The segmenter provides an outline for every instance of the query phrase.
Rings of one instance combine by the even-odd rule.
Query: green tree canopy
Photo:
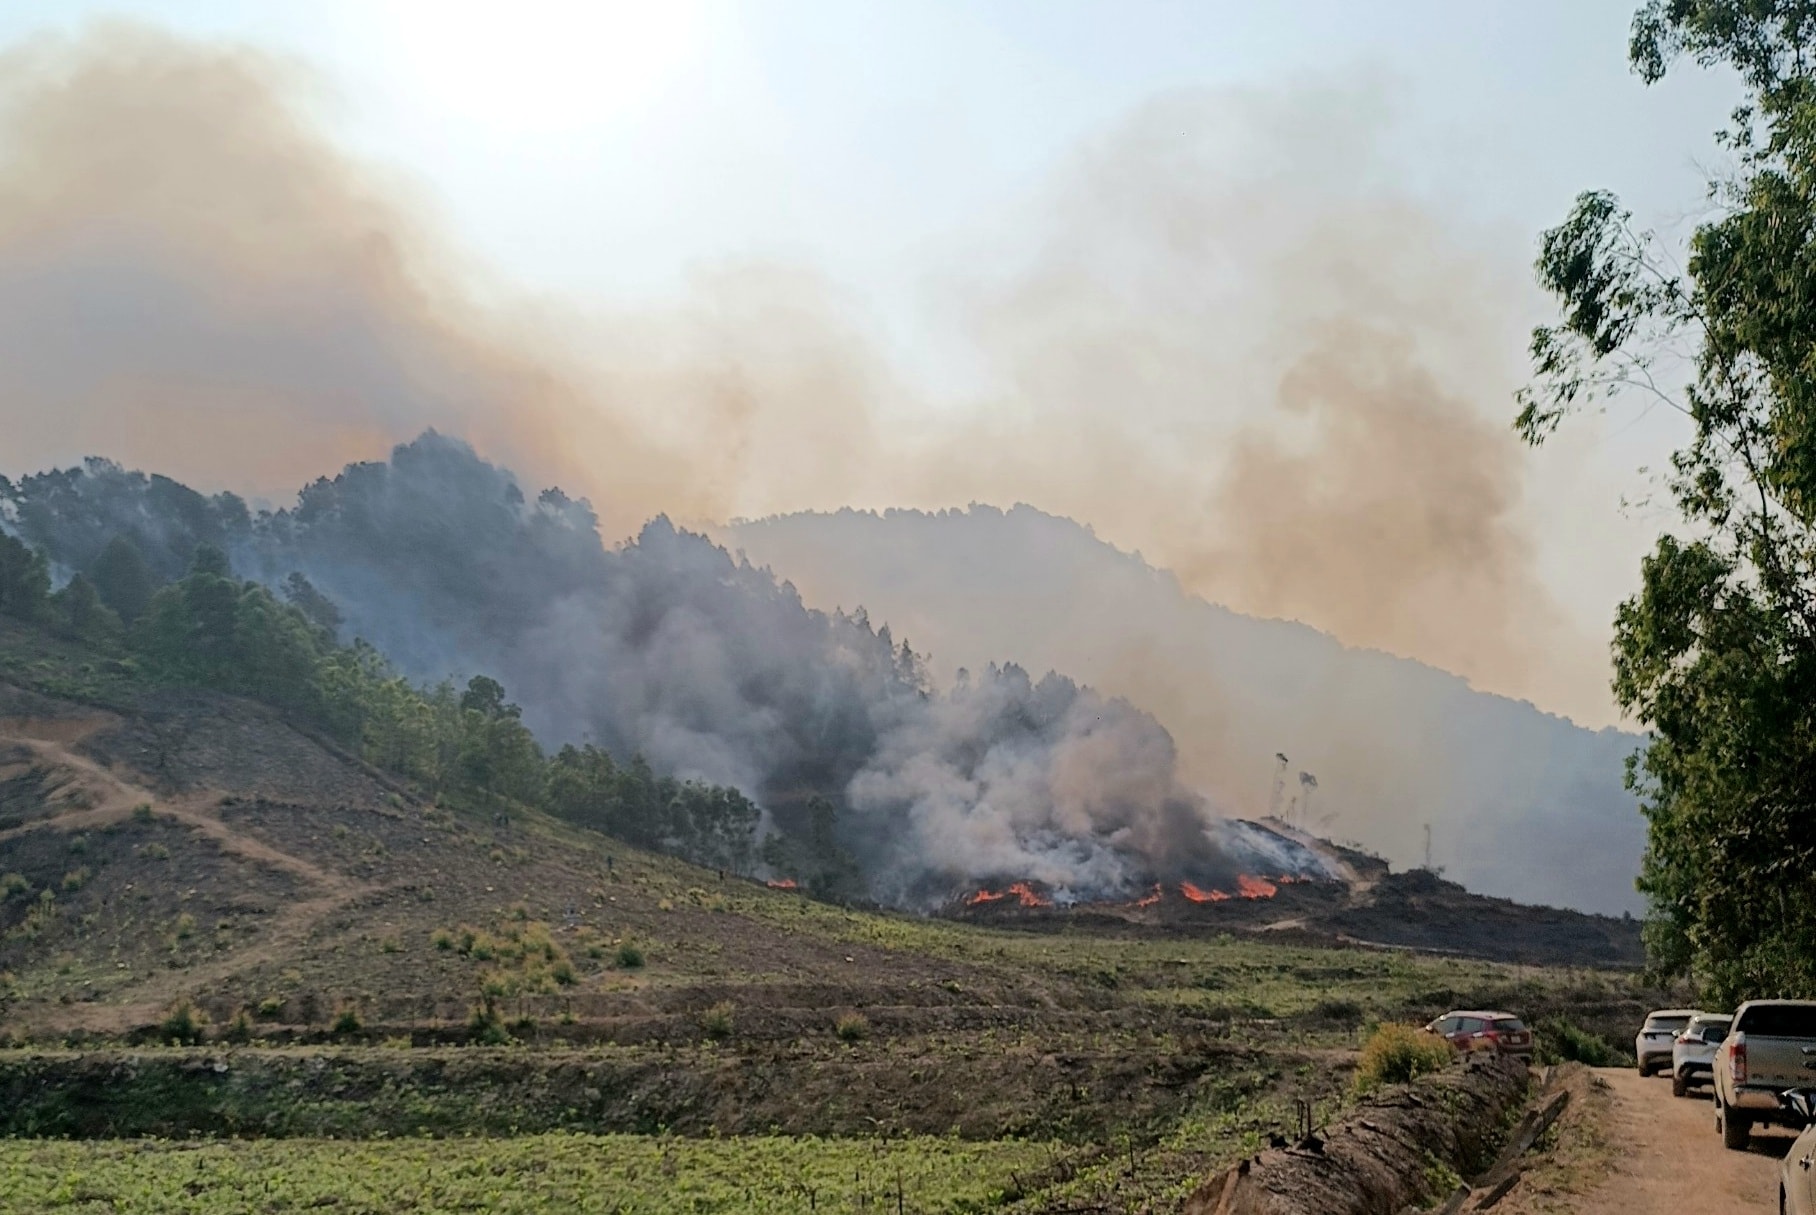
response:
[[[1533,334],[1534,382],[1521,396],[1518,430],[1540,443],[1569,415],[1595,401],[1627,393],[1683,414],[1688,436],[1672,457],[1670,485],[1683,531],[1662,537],[1642,566],[1641,589],[1617,611],[1614,647],[1616,697],[1652,734],[1630,773],[1650,826],[1640,885],[1649,898],[1648,942],[1660,970],[1693,975],[1714,1001],[1816,993],[1816,668],[1816,3],[1781,0],[1652,0],[1636,16],[1629,57],[1643,79],[1657,81],[1681,55],[1737,71],[1748,95],[1720,139],[1734,168],[1709,184],[1714,213],[1694,231],[1683,267],[1606,192],[1587,193],[1541,243],[1537,276],[1561,303],[1562,321]]]
[[[52,606],[60,627],[70,635],[81,639],[97,641],[117,637],[121,630],[120,618],[103,603],[93,583],[81,574],[76,574],[66,586],[52,597]]]
[[[0,531],[0,613],[24,620],[35,620],[43,614],[48,599],[50,582],[47,564],[43,556],[12,536]]]
[[[116,535],[108,543],[96,560],[91,572],[91,579],[102,602],[117,615],[129,627],[143,615],[157,586],[157,580],[136,545],[127,537]]]

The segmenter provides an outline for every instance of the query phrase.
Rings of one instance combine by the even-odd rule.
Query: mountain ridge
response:
[[[1407,867],[1424,862],[1423,825],[1432,823],[1432,863],[1457,870],[1465,885],[1501,896],[1618,914],[1643,906],[1632,886],[1643,844],[1643,824],[1624,782],[1624,759],[1643,738],[1613,726],[1591,728],[1523,700],[1476,688],[1465,678],[1426,663],[1345,643],[1302,622],[1249,616],[1185,591],[1175,574],[1099,538],[1088,526],[1021,502],[1007,509],[980,504],[940,511],[843,509],[742,520],[717,532],[720,541],[794,585],[811,603],[861,603],[927,651],[942,675],[989,658],[1058,668],[1106,694],[1128,698],[1156,715],[1179,742],[1184,773],[1229,813],[1257,814],[1267,806],[1269,758],[1281,750],[1318,779],[1312,815],[1335,809],[1343,832]],[[1522,847],[1542,862],[1517,875],[1498,862],[1506,846]]]

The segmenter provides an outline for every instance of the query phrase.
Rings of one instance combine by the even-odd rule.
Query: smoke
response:
[[[1304,825],[1327,838],[1357,841],[1403,867],[1423,864],[1429,824],[1433,862],[1473,890],[1530,902],[1612,913],[1642,909],[1633,885],[1646,834],[1622,767],[1643,740],[1615,730],[1588,731],[1525,704],[1475,691],[1455,676],[1379,652],[1351,649],[1296,623],[1241,616],[1187,593],[1174,576],[1113,548],[1077,524],[1024,506],[1005,512],[986,507],[936,512],[798,514],[745,523],[729,531],[728,540],[753,560],[801,573],[803,595],[827,602],[866,602],[932,653],[941,672],[1007,652],[1037,668],[1052,666],[1153,713],[1175,742],[1182,780],[1232,816],[1268,814],[1276,750],[1289,754],[1287,811],[1297,771],[1315,772],[1319,787]],[[1219,837],[1224,852],[1241,851],[1241,841]]]
[[[937,396],[883,358],[848,299],[807,268],[747,265],[707,272],[669,309],[589,316],[496,304],[509,295],[449,250],[402,186],[341,151],[325,133],[322,90],[302,66],[245,48],[185,42],[137,26],[105,25],[75,40],[37,39],[0,59],[0,398],[11,463],[28,468],[104,451],[199,485],[273,492],[434,425],[537,477],[587,495],[615,535],[660,512],[702,522],[800,509],[1022,500],[1089,521],[1107,538],[1179,572],[1189,588],[1245,611],[1292,615],[1352,642],[1424,658],[1498,689],[1605,715],[1605,658],[1564,627],[1541,587],[1519,521],[1523,486],[1506,414],[1505,336],[1518,268],[1484,261],[1486,241],[1389,189],[1391,113],[1369,87],[1171,93],[1080,148],[1031,207],[978,237],[943,290],[952,360],[975,370],[961,401]]]
[[[506,453],[536,454],[538,465],[578,482],[578,462],[562,454],[584,443],[589,486],[613,506],[641,512],[656,485],[680,483],[683,471],[658,444],[587,405],[579,383],[523,324],[474,305],[485,283],[424,233],[398,186],[334,148],[317,122],[323,99],[302,67],[244,48],[187,43],[134,25],[100,25],[79,39],[39,38],[0,55],[0,408],[9,463],[24,469],[104,451],[189,482],[273,492],[436,424]]]
[[[627,545],[604,548],[590,506],[551,489],[529,497],[511,473],[480,459],[467,444],[429,432],[380,463],[360,463],[304,487],[293,508],[253,514],[226,494],[208,500],[172,483],[92,460],[83,469],[26,476],[0,493],[30,542],[81,568],[116,534],[137,537],[164,569],[206,542],[228,546],[239,569],[275,586],[299,571],[341,608],[348,634],[368,640],[416,679],[433,680],[482,672],[502,678],[545,745],[592,742],[684,778],[737,785],[759,798],[784,832],[807,835],[809,797],[828,794],[844,807],[838,839],[858,860],[874,895],[899,905],[927,906],[1000,874],[1039,879],[1072,896],[1124,894],[1157,873],[1227,881],[1238,865],[1216,842],[1210,808],[1179,783],[1171,738],[1149,714],[1052,673],[1035,682],[1018,666],[987,666],[946,694],[926,686],[919,656],[865,616],[810,611],[791,587],[659,517]]]
[[[1186,92],[1161,97],[1079,149],[1027,209],[979,233],[941,289],[942,338],[971,382],[951,395],[892,365],[835,286],[805,267],[724,266],[666,309],[594,316],[524,305],[448,247],[408,188],[343,152],[326,132],[327,97],[301,64],[118,24],[26,43],[0,56],[0,427],[8,469],[43,467],[99,451],[195,484],[274,495],[431,426],[572,494],[525,500],[507,474],[441,458],[434,444],[316,488],[248,560],[307,570],[415,674],[492,670],[505,676],[544,734],[642,748],[674,770],[785,794],[790,782],[847,789],[853,822],[904,821],[929,864],[998,862],[1084,884],[1113,881],[1128,857],[1195,856],[1205,812],[1175,778],[1171,744],[1151,718],[1078,689],[1076,703],[1001,671],[917,706],[868,651],[765,577],[661,523],[623,551],[598,548],[661,513],[696,523],[799,509],[1023,500],[1091,522],[1102,536],[1177,571],[1187,588],[1244,611],[1295,616],[1353,643],[1426,659],[1495,689],[1605,714],[1606,657],[1563,626],[1535,574],[1500,351],[1517,268],[1484,261],[1476,234],[1389,188],[1391,114],[1369,88]],[[1247,683],[1167,690],[1169,721],[1218,718]],[[396,495],[411,541],[385,542],[335,501],[371,504]],[[413,626],[479,584],[514,587],[481,620],[457,613],[431,629]],[[486,502],[493,543],[423,523],[464,519],[471,502]],[[984,747],[976,722],[1018,723]],[[1034,608],[1059,628],[1069,608],[1056,600]]]

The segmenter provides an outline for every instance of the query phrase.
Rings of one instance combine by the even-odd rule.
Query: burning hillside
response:
[[[1231,820],[1224,834],[1288,850],[1306,862],[1292,871],[1240,872],[1225,878],[1154,880],[1133,896],[1071,899],[1035,880],[1001,881],[953,898],[941,909],[944,916],[1036,931],[1056,931],[1071,927],[1177,934],[1236,932],[1284,934],[1319,943],[1404,948],[1535,964],[1637,965],[1643,960],[1636,921],[1520,904],[1477,895],[1424,869],[1395,874],[1379,859],[1304,834],[1274,819],[1266,823]]]

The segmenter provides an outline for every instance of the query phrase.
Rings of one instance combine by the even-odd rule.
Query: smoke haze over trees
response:
[[[1353,643],[1429,660],[1483,685],[1598,721],[1610,718],[1600,647],[1566,623],[1540,580],[1521,514],[1528,478],[1494,406],[1511,375],[1496,339],[1516,297],[1514,268],[1490,264],[1454,222],[1385,185],[1384,104],[1366,88],[1182,91],[1159,96],[1066,155],[1005,233],[987,270],[969,267],[941,304],[970,383],[939,393],[893,361],[852,304],[812,268],[751,264],[703,271],[696,294],[663,308],[578,319],[545,307],[493,307],[503,294],[439,241],[395,185],[325,135],[306,72],[247,48],[183,42],[138,26],[116,25],[21,45],[0,59],[0,408],[15,473],[102,452],[202,487],[283,496],[302,480],[432,427],[591,501],[614,537],[661,513],[692,525],[804,508],[1028,501],[1091,523],[1107,538],[1176,571],[1187,588],[1244,611],[1293,616]]]
[[[1645,834],[1622,770],[1643,740],[1616,730],[1589,731],[1518,702],[1481,693],[1453,675],[1382,653],[1347,648],[1301,624],[1246,617],[1188,594],[1173,575],[1112,547],[1078,524],[1021,505],[1006,512],[977,505],[965,511],[805,514],[742,522],[721,533],[727,545],[791,578],[815,603],[866,603],[927,646],[942,674],[994,654],[1061,670],[1152,711],[1177,742],[1183,779],[1233,814],[1265,814],[1276,750],[1320,781],[1309,825],[1320,834],[1359,841],[1404,867],[1424,862],[1424,825],[1431,824],[1433,861],[1471,889],[1522,900],[1610,913],[1641,910],[1634,884]]]
[[[529,498],[510,474],[478,458],[466,444],[429,433],[380,464],[356,465],[304,488],[294,508],[250,514],[232,498],[205,499],[103,461],[2,486],[11,526],[76,577],[122,565],[117,547],[152,535],[160,563],[188,554],[190,574],[152,595],[134,634],[137,648],[164,670],[331,720],[407,772],[423,747],[395,736],[410,714],[375,707],[387,697],[420,695],[388,677],[387,660],[430,688],[431,708],[452,698],[450,679],[477,675],[452,710],[481,736],[416,775],[441,783],[452,764],[476,787],[530,802],[544,777],[527,728],[547,747],[563,746],[550,778],[558,789],[593,771],[609,786],[621,770],[751,791],[833,885],[905,905],[940,900],[979,880],[1006,876],[1042,880],[1062,895],[1122,894],[1157,876],[1228,880],[1244,863],[1218,846],[1212,812],[1178,782],[1172,740],[1148,714],[1051,673],[1037,680],[1015,666],[987,666],[943,694],[928,686],[922,656],[863,615],[809,611],[792,587],[659,518],[617,549],[602,546],[590,507],[551,489]],[[696,824],[679,833],[696,854],[751,861],[735,837]],[[573,814],[605,825],[616,821],[610,801],[571,795]],[[257,582],[237,582],[216,539]],[[352,637],[373,643],[377,652],[335,648]],[[860,871],[840,877],[839,854],[850,853]],[[504,721],[502,742],[480,726]]]

